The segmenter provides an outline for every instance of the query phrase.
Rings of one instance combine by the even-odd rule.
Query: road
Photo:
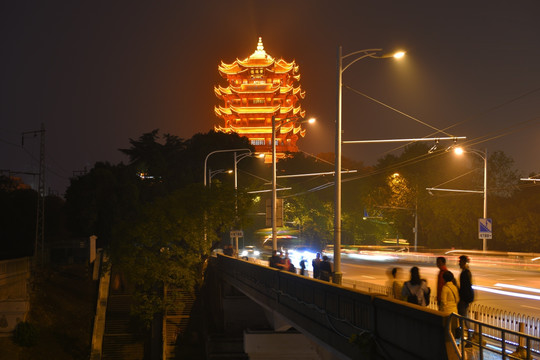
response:
[[[473,276],[473,284],[475,288],[475,303],[506,311],[519,313],[535,317],[540,319],[540,270],[527,270],[513,269],[494,264],[480,264],[476,265],[471,261],[470,269]],[[393,266],[402,268],[401,280],[408,281],[409,269],[415,265],[411,263],[405,264],[386,259],[379,259],[379,261],[372,261],[364,259],[357,259],[344,254],[342,258],[342,270],[344,279],[368,282],[380,285],[386,285],[389,279],[387,273]],[[438,269],[435,265],[435,258],[433,258],[433,265],[431,266],[419,262],[418,266],[422,277],[426,279],[434,295],[436,290],[436,280]],[[455,261],[447,264],[449,269],[459,279],[460,268]]]

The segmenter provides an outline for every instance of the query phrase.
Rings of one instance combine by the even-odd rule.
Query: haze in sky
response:
[[[467,137],[466,145],[492,152],[501,150],[514,159],[516,168],[522,175],[540,171],[537,154],[540,137],[540,48],[537,43],[540,32],[540,4],[537,0],[436,2],[430,1],[308,1],[294,0],[269,2],[240,0],[228,1],[87,1],[5,1],[0,12],[1,41],[0,168],[3,172],[38,172],[40,139],[29,134],[21,147],[21,133],[45,128],[46,187],[60,194],[64,193],[71,177],[101,161],[116,163],[128,160],[116,149],[129,147],[129,140],[155,129],[187,139],[200,132],[209,132],[220,120],[214,115],[214,106],[219,104],[213,89],[217,84],[226,85],[217,70],[218,64],[248,57],[255,50],[260,35],[267,53],[274,57],[296,62],[300,67],[302,89],[308,94],[301,104],[308,117],[316,117],[318,121],[298,144],[301,150],[315,154],[334,151],[334,134],[336,114],[337,49],[341,44],[344,54],[364,49],[405,50],[408,54],[402,61],[363,59],[343,73],[343,140],[352,140],[421,137],[447,134]],[[370,165],[397,145],[344,145],[343,155]],[[38,177],[22,174],[24,181],[35,186]]]

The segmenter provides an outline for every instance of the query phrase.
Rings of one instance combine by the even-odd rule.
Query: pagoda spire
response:
[[[267,54],[265,50],[264,51],[264,46],[262,41],[262,37],[259,37],[259,38],[256,50],[250,57],[251,58],[263,58],[267,57]]]

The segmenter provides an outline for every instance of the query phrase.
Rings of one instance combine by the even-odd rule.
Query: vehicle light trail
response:
[[[531,292],[536,293],[540,293],[540,289],[533,288],[515,285],[498,283],[493,286],[518,290]]]
[[[536,295],[531,295],[527,294],[517,293],[509,291],[499,290],[491,288],[480,286],[476,286],[476,284],[473,288],[473,289],[481,291],[494,293],[502,295],[517,297],[530,299],[535,300],[540,300],[540,296]]]

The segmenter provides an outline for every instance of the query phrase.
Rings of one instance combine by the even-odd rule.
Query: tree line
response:
[[[265,222],[266,203],[271,193],[250,192],[254,190],[270,189],[271,165],[250,157],[238,162],[238,191],[234,189],[233,175],[224,173],[213,177],[211,186],[203,187],[204,160],[214,150],[252,148],[247,139],[235,135],[210,132],[184,139],[154,130],[129,141],[130,147],[119,150],[129,158],[126,164],[97,163],[85,174],[72,178],[64,200],[56,197],[46,198],[46,241],[69,237],[98,236],[99,246],[109,249],[113,263],[121,269],[136,287],[136,313],[149,322],[154,314],[172,305],[161,296],[166,285],[192,290],[201,284],[207,260],[213,249],[231,241],[227,235],[231,229],[244,229],[246,244],[261,246],[268,229]],[[473,157],[458,158],[448,151],[428,152],[429,147],[419,142],[406,147],[400,155],[385,155],[372,167],[350,159],[343,159],[343,167],[357,172],[343,175],[342,194],[342,244],[347,245],[377,245],[393,239],[413,240],[414,216],[418,218],[418,245],[431,249],[444,248],[481,249],[477,222],[482,216],[482,195],[474,193],[430,193],[425,189],[439,185],[459,189],[482,189],[483,164]],[[303,244],[319,250],[333,241],[334,186],[332,153],[313,155],[297,152],[277,162],[278,175],[315,174],[303,177],[278,178],[278,187],[291,188],[278,194],[284,198],[285,225]],[[488,217],[493,219],[493,239],[488,241],[489,250],[540,252],[540,189],[532,183],[522,184],[510,158],[504,152],[491,152],[488,161]],[[1,178],[0,195],[3,204],[2,225],[2,247],[6,253],[31,254],[35,227],[36,194],[34,190],[14,188],[9,179]],[[208,170],[234,169],[233,152],[215,153],[208,160]],[[21,239],[16,247],[10,240],[15,236]]]

